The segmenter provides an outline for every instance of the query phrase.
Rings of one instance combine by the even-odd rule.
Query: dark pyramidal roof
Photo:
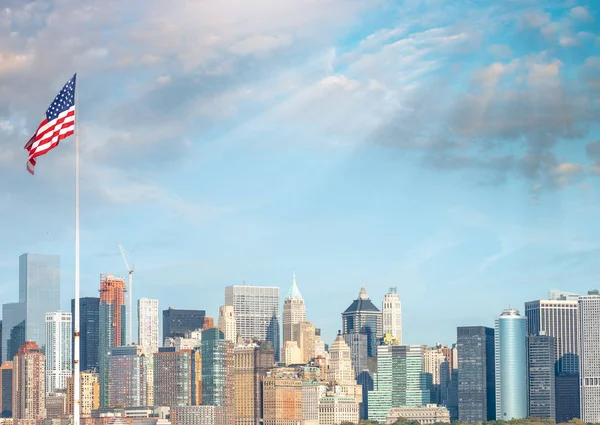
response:
[[[360,291],[357,299],[353,301],[353,303],[345,310],[344,314],[356,312],[360,311],[362,312],[366,311],[379,312],[380,310],[373,304],[369,298],[364,286],[363,284]]]

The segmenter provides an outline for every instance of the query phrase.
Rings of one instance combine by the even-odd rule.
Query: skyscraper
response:
[[[46,376],[46,391],[49,393],[59,390],[66,390],[68,378],[71,376],[73,359],[72,354],[72,318],[71,313],[65,312],[51,312],[46,313],[45,320],[46,327],[45,332]]]
[[[447,393],[449,388],[451,376],[451,364],[447,355],[448,347],[444,347],[439,343],[434,347],[425,347],[424,356],[424,370],[428,377],[428,384],[430,384],[431,402],[440,405],[446,405],[447,399]]]
[[[297,286],[296,279],[294,273],[291,286],[284,301],[283,310],[283,344],[284,348],[287,341],[298,341],[297,329],[296,324],[306,321],[306,313],[305,304],[301,294]]]
[[[154,405],[163,406],[200,405],[202,402],[202,362],[200,350],[180,350],[171,352],[161,351],[153,355],[154,373]]]
[[[25,330],[26,308],[25,303],[7,303],[2,306],[3,325],[2,340],[2,358],[11,362],[13,358],[17,353],[19,348],[25,341]]]
[[[597,291],[591,291],[585,296],[581,296],[578,301],[580,332],[580,402],[581,420],[590,423],[600,423],[600,293]]]
[[[235,416],[234,375],[233,343],[225,340],[222,332],[217,328],[212,328],[203,332],[202,339],[202,396],[203,404],[212,405],[224,408],[226,425],[233,425]]]
[[[267,330],[266,341],[270,342],[275,352],[275,361],[278,362],[281,360],[280,334],[280,330],[278,314],[278,310],[274,310],[268,325]]]
[[[0,416],[3,418],[8,418],[12,417],[13,384],[13,361],[5,361],[0,367]]]
[[[237,330],[234,310],[232,306],[226,306],[220,306],[219,312],[218,325],[219,329],[224,333],[225,339],[235,343],[237,339]]]
[[[109,360],[109,368],[108,405],[113,406],[134,407],[145,406],[147,399],[147,380],[145,375],[146,371],[145,363],[146,359],[141,346],[129,345],[130,346],[115,347],[111,349]]]
[[[496,420],[503,420],[527,418],[527,319],[519,314],[517,309],[507,309],[496,319],[495,332],[495,350]]]
[[[108,388],[111,384],[109,380],[109,358],[112,348],[124,345],[126,336],[126,284],[124,279],[110,274],[101,274],[100,289],[99,322],[99,370],[100,392],[100,407],[108,407],[109,400]]]
[[[555,338],[550,336],[542,335],[528,335],[528,342],[528,416],[530,417],[555,419]]]
[[[579,417],[579,325],[577,296],[552,290],[548,300],[538,300],[525,303],[525,313],[527,317],[529,335],[538,335],[542,333],[555,338],[555,356],[556,360],[555,371],[556,392],[555,396],[556,404],[556,422],[566,422],[573,418]]]
[[[263,381],[263,389],[264,425],[297,425],[297,423],[302,423],[303,418],[302,411],[302,380],[292,368],[278,368],[270,371]]]
[[[163,311],[163,341],[168,338],[185,337],[186,333],[194,330],[202,329],[204,322],[205,314],[205,310],[180,310],[169,307],[168,309]]]
[[[388,334],[395,338],[397,338],[400,345],[402,344],[402,318],[401,301],[399,296],[397,293],[397,288],[392,287],[384,297],[382,306],[383,324],[383,333],[384,335]]]
[[[80,373],[80,412],[82,417],[90,417],[92,410],[95,410],[99,408],[99,390],[98,373],[94,372],[84,372],[86,371]],[[67,413],[71,415],[73,414],[73,410],[74,396],[73,397],[74,388],[73,377],[71,376],[68,381],[67,396]]]
[[[343,334],[354,333],[363,333],[367,335],[367,355],[373,357],[377,355],[377,351],[378,339],[383,338],[383,321],[381,312],[371,301],[364,286],[362,286],[357,299],[342,313],[343,329]]]
[[[100,332],[100,317],[99,312],[100,298],[96,297],[81,297],[80,302],[80,371],[98,371],[99,367],[99,362],[98,358],[99,354]],[[71,312],[73,318],[74,316],[74,299],[71,299]],[[72,342],[73,345],[73,338],[71,338]]]
[[[35,341],[43,351],[45,340],[45,313],[60,310],[60,257],[56,255],[50,255],[26,253],[19,256],[19,302],[25,304],[25,340],[30,341]]]
[[[494,329],[480,326],[457,327],[458,380],[458,413],[460,422],[476,423],[494,420],[496,416],[495,367]]]
[[[308,363],[315,358],[315,334],[316,328],[311,322],[303,321],[295,325],[296,329],[296,334],[298,345],[301,351],[302,363]]]
[[[352,367],[350,347],[346,344],[340,332],[329,350],[330,357],[328,363],[328,374],[327,379],[339,385],[345,385],[355,383],[355,375]]]
[[[46,397],[45,384],[45,357],[38,345],[33,341],[27,341],[20,347],[15,359],[13,366],[13,402],[12,407],[13,419],[29,419],[38,420],[46,417],[46,412],[45,401]]]
[[[252,339],[262,341],[267,340],[268,329],[275,311],[277,322],[280,320],[279,313],[280,304],[279,291],[279,287],[250,286],[242,285],[233,285],[225,288],[225,305],[231,305],[234,307],[237,329],[238,332],[245,341]]]
[[[138,343],[142,348],[145,354],[148,356],[158,351],[159,343],[159,319],[158,300],[154,299],[142,298],[138,300]]]

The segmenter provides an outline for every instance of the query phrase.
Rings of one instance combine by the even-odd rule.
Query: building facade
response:
[[[42,350],[44,350],[45,338],[45,317],[46,313],[60,310],[60,256],[52,255],[25,253],[19,257],[19,302],[25,304],[25,340],[30,341],[35,341]]]
[[[153,354],[153,369],[154,377],[153,381],[154,389],[154,405],[159,406],[169,406],[200,405],[202,402],[202,359],[200,351],[189,349],[190,350],[166,351],[161,351]]]
[[[424,370],[427,375],[428,384],[430,385],[431,403],[442,405],[447,403],[447,398],[451,377],[451,360],[448,356],[448,352],[452,351],[438,343],[435,347],[425,347],[424,354]]]
[[[263,425],[296,425],[302,422],[302,380],[293,368],[279,368],[271,370],[263,382]]]
[[[279,323],[279,312],[280,304],[279,287],[252,286],[246,285],[233,285],[225,288],[225,305],[230,305],[234,307],[237,331],[245,341],[251,340],[256,340],[263,341],[267,340],[268,329],[273,315],[275,315]]]
[[[18,352],[19,347],[25,342],[25,333],[26,329],[25,325],[26,313],[26,307],[25,303],[7,303],[2,305],[2,326],[2,359],[9,361],[12,361],[14,357]]]
[[[99,312],[100,298],[96,297],[82,297],[79,302],[80,306],[80,371],[98,371],[99,367],[99,360],[100,324],[100,316]],[[71,312],[73,318],[74,316],[74,298],[71,301]]]
[[[227,425],[233,424],[235,420],[235,401],[233,343],[224,339],[224,334],[217,328],[212,328],[203,332],[202,341],[202,396],[203,404],[212,405],[224,408],[225,421]]]
[[[237,340],[237,329],[234,310],[232,306],[223,305],[219,309],[218,327],[224,334],[225,339],[235,343]]]
[[[45,333],[46,375],[46,391],[49,393],[67,389],[67,382],[72,373],[73,360],[72,351],[72,318],[71,313],[65,312],[50,312],[45,314],[45,322],[46,326]]]
[[[284,348],[287,341],[297,341],[298,337],[297,333],[298,329],[295,325],[306,321],[306,310],[304,301],[300,292],[297,286],[296,279],[294,273],[291,286],[284,301],[283,308],[283,319],[282,342]]]
[[[578,307],[580,330],[580,360],[579,364],[580,376],[580,406],[581,420],[590,423],[600,423],[600,294],[596,291],[591,291],[585,296],[581,296],[578,301]]]
[[[359,423],[359,406],[355,398],[347,395],[329,394],[320,399],[318,405],[318,421],[319,425],[337,425],[345,422],[354,423]]]
[[[457,328],[458,408],[458,414],[460,422],[476,423],[494,420],[496,416],[495,369],[494,329],[481,326],[468,326]]]
[[[275,359],[278,363],[281,359],[280,331],[280,330],[278,309],[273,311],[272,315],[267,328],[267,332],[266,341],[270,342],[272,346],[275,351]]]
[[[347,385],[356,383],[355,376],[352,366],[350,347],[348,346],[340,333],[338,335],[330,348],[329,355],[327,376],[327,380],[338,385]]]
[[[342,313],[343,333],[346,334],[354,333],[365,334],[367,338],[367,355],[373,357],[377,356],[377,350],[378,340],[383,337],[383,320],[381,312],[371,301],[364,286],[362,286],[357,299]]]
[[[138,300],[138,343],[142,348],[144,353],[148,356],[154,353],[158,352],[159,342],[159,304],[157,299],[152,299],[142,298]]]
[[[12,407],[13,419],[20,419],[37,420],[44,419],[46,415],[45,398],[46,400],[45,379],[45,356],[35,341],[26,341],[19,349],[13,364],[13,400]]]
[[[512,309],[507,309],[496,319],[495,332],[495,360],[496,420],[505,420],[526,418],[528,409],[527,390],[527,319],[519,314],[518,310]]]
[[[0,367],[0,417],[4,418],[8,418],[12,417],[13,386],[13,361],[5,361]]]
[[[171,425],[224,425],[224,409],[220,407],[208,405],[203,405],[201,406],[175,406],[170,409],[170,421]]]
[[[100,281],[99,327],[99,371],[100,393],[100,403],[101,407],[109,407],[108,389],[111,384],[109,380],[109,357],[112,349],[124,345],[126,337],[126,284],[124,279],[111,274],[101,274]]]
[[[434,405],[433,404],[420,407],[404,407],[391,409],[387,417],[387,424],[393,424],[396,420],[401,419],[412,422],[413,421],[419,422],[420,424],[425,425],[437,423],[451,423],[449,410],[445,407]]]
[[[93,410],[99,409],[99,374],[96,372],[82,371],[80,374],[80,414],[82,418],[90,417]],[[73,415],[74,389],[73,377],[71,376],[68,381],[67,396],[67,414]]]
[[[384,297],[382,306],[383,326],[383,333],[384,335],[388,334],[397,339],[400,346],[402,343],[402,313],[400,296],[397,293],[397,288],[392,286]]]
[[[109,366],[108,407],[136,407],[145,406],[147,402],[147,392],[146,365],[145,366],[146,359],[141,346],[128,345],[130,346],[112,347],[109,358]]]
[[[555,347],[556,341],[554,337],[545,335],[529,335],[527,343],[528,375],[528,417],[555,419],[556,406],[555,401],[555,365],[556,361],[555,354],[556,349]]]
[[[204,320],[206,314],[204,310],[180,310],[169,307],[169,309],[163,311],[163,341],[167,338],[181,337],[185,337],[187,332],[194,331],[203,328]]]
[[[315,358],[315,342],[316,336],[315,334],[316,330],[315,326],[311,322],[303,321],[295,325],[296,329],[296,333],[298,345],[301,353],[301,362],[306,364]]]

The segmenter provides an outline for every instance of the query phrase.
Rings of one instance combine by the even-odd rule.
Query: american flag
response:
[[[39,125],[35,133],[23,148],[29,152],[27,164],[27,170],[33,175],[37,157],[45,154],[49,151],[57,146],[62,139],[74,134],[75,124],[75,101],[76,73],[65,85],[56,97],[45,113],[45,117]]]

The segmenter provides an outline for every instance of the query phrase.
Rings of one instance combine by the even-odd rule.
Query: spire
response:
[[[357,300],[368,300],[369,298],[368,294],[364,285],[364,283],[361,287]]]
[[[293,276],[292,285],[289,290],[286,298],[291,299],[303,299],[301,294],[297,286],[296,281],[295,272],[293,272]]]

